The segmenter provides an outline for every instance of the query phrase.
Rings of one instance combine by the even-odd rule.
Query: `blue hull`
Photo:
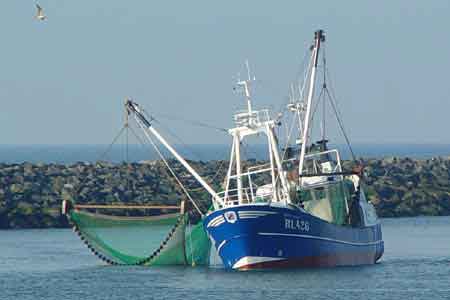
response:
[[[207,216],[204,221],[204,227],[212,240],[226,268],[245,270],[250,269],[288,267],[316,267],[373,264],[382,256],[384,249],[380,224],[363,227],[340,226],[326,222],[299,209],[265,205],[242,205],[216,211]]]

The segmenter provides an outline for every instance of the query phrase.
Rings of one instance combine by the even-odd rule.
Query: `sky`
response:
[[[49,20],[41,22],[34,19],[35,2],[26,0],[4,0],[2,4],[2,17],[0,21],[0,144],[108,144],[121,128],[123,120],[123,100],[131,96],[187,144],[222,144],[230,142],[230,137],[218,131],[189,125],[172,119],[198,120],[218,127],[233,127],[233,112],[246,107],[242,97],[232,91],[238,72],[243,73],[243,63],[247,58],[257,79],[254,101],[254,108],[269,108],[276,112],[287,99],[289,85],[301,72],[302,62],[316,29],[324,29],[327,35],[326,46],[327,62],[348,135],[354,143],[450,143],[450,83],[450,32],[450,1],[161,1],[139,0],[132,1],[102,0],[39,0]],[[159,118],[169,115],[171,119]]]

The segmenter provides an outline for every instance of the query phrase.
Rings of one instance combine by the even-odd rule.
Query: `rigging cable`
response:
[[[192,231],[193,233],[191,221],[188,219],[189,237],[190,243],[191,261],[191,265],[194,267],[196,265],[194,257],[194,245],[192,241]]]
[[[344,128],[343,124],[336,107],[334,101],[329,92],[327,88],[326,92],[329,97],[331,105],[334,111],[339,125],[351,154],[354,161],[358,161],[357,160],[351,145],[349,141],[349,139],[344,129]]]
[[[130,178],[129,159],[129,116],[127,111],[125,111],[125,119],[126,137],[125,136],[126,144],[126,150],[125,148],[126,153],[126,157],[127,173],[127,188],[129,191],[130,187]]]
[[[195,159],[202,160],[200,155],[194,151],[177,135],[171,130],[167,127],[163,125],[160,121],[152,117],[152,120],[156,122],[174,138],[186,149],[197,158]],[[208,179],[208,183],[213,184],[214,181],[218,175],[219,175],[223,168],[226,161],[226,159],[222,159],[221,161],[220,159],[220,164],[216,172],[213,176],[213,177]],[[203,189],[203,187],[200,187],[192,189],[187,189],[190,191],[197,191]],[[221,129],[217,127],[213,129]],[[220,130],[222,131],[224,130],[228,132],[226,129]]]
[[[132,132],[134,136],[138,141],[143,148],[147,150],[147,148],[149,148],[151,152],[150,145],[147,143],[143,142],[143,141],[135,131],[132,126],[131,128],[130,126],[130,131]],[[171,178],[169,175],[168,178]],[[189,191],[192,191],[190,188]],[[182,192],[184,193],[183,189]],[[179,183],[177,182],[176,182],[177,184]]]
[[[327,86],[326,91],[327,95],[333,109],[340,128],[342,132],[347,145],[351,153],[352,158],[355,162],[359,160],[357,160],[352,147],[350,143],[349,139],[344,128],[343,122],[342,122],[339,111],[337,107],[337,102],[335,99],[333,86],[331,81],[330,79],[331,95],[330,93]],[[330,77],[328,68],[325,67],[324,69],[328,76],[329,77]]]
[[[125,129],[125,125],[124,127],[123,125],[119,132],[114,138],[113,140],[108,146],[105,151],[102,152],[98,157],[97,161],[99,161],[103,160],[106,155],[111,149],[112,147],[116,142],[122,134]],[[88,177],[87,176],[83,178],[80,183],[77,184],[79,188],[75,189],[75,194],[78,194],[80,191],[84,183],[87,181]]]
[[[324,98],[323,101],[323,114],[322,119],[323,117],[322,124],[322,141],[326,140],[325,139],[326,129],[325,125],[326,126],[325,122],[326,120],[326,103]],[[322,54],[323,62],[323,88],[326,88],[326,70],[325,72],[326,64],[326,47],[323,47],[323,56]]]
[[[204,215],[191,196],[187,190],[168,163],[164,156],[162,154],[157,146],[151,137],[147,132],[145,127],[136,119],[138,117],[134,116],[138,124],[145,133],[146,136],[151,143],[153,147],[170,172],[182,189],[188,198],[202,217],[204,216]]]
[[[222,132],[227,132],[228,134],[228,130],[225,128],[219,127],[203,122],[192,120],[191,120],[177,116],[173,116],[165,114],[160,114],[159,112],[158,116],[168,120],[179,121],[180,121],[191,124],[191,125],[205,128],[209,129],[213,129]]]
[[[289,102],[289,97],[287,97],[288,101],[285,101],[280,104],[280,107],[278,111],[278,115],[277,120],[280,120],[283,116],[287,109],[287,102]],[[309,68],[311,61],[308,65],[308,66],[303,73],[303,84],[300,84],[300,81],[298,86],[303,88],[299,88],[299,99],[302,97],[305,84],[304,84],[306,79]],[[306,66],[306,60],[308,56],[308,51],[306,51],[304,56],[302,60],[301,67]],[[301,77],[300,74],[301,73],[300,69],[295,77]],[[293,93],[293,97],[295,100],[295,96]]]
[[[302,61],[302,66],[308,66],[304,70],[301,83],[299,79],[298,90],[298,103],[302,100],[305,87],[306,87],[306,81],[310,68],[312,64],[312,58],[310,59],[308,64],[306,64],[306,59],[308,55],[308,51],[306,51],[304,57]],[[292,123],[290,130],[287,130],[287,136],[283,153],[281,158],[282,162],[286,156],[289,143],[295,126],[294,127],[295,122]],[[283,106],[281,106],[278,114],[277,121],[281,120],[284,114],[287,110],[287,106],[285,102],[284,105],[284,109],[281,109]],[[276,185],[281,175],[279,171],[275,179],[275,183]],[[295,101],[296,96],[295,95],[295,89],[292,96],[292,100]],[[300,114],[300,110],[296,113]],[[301,126],[301,124],[298,125]]]
[[[327,88],[323,87],[318,97],[317,98],[318,100],[315,104],[315,106],[311,115],[311,123],[313,123],[315,115],[322,100],[324,104],[325,102],[325,98],[324,100],[325,95],[324,90]],[[310,128],[310,132],[309,137],[311,137],[313,132],[312,133],[312,128]]]
[[[151,146],[147,143],[143,142],[141,138],[139,136],[134,130],[133,127],[130,127],[131,132],[132,132],[135,137],[139,142],[144,149],[147,149],[147,145],[148,147]],[[183,190],[193,191],[192,189],[182,188],[184,187],[183,185],[178,182],[180,182],[178,178],[174,177],[177,179],[176,182],[177,184],[181,186],[183,194],[184,193],[186,192]],[[204,188],[202,187],[201,187],[197,189],[199,189],[199,190]],[[168,164],[167,162],[166,167]],[[158,152],[160,153],[159,150]],[[161,153],[160,156],[162,155]],[[191,197],[190,199],[192,199]],[[164,159],[163,160],[164,162]],[[170,171],[170,168],[169,169]],[[189,195],[188,196],[189,198]]]
[[[171,130],[153,116],[151,116],[147,113],[145,109],[142,109],[145,115],[149,120],[157,122],[160,126],[164,129],[174,138],[186,149],[195,157],[200,161],[202,160],[201,156],[192,149],[177,135]],[[183,121],[192,125],[217,130],[221,132],[228,132],[228,130],[224,128],[218,127],[202,122],[190,120],[184,118],[166,115],[163,114],[162,116],[173,120],[177,120]],[[211,185],[215,179],[219,174],[222,170],[226,159],[222,159],[218,169],[214,176],[210,179],[207,180]],[[204,188],[200,187],[199,188],[189,189],[189,191],[196,191]]]
[[[204,189],[203,187],[196,188],[192,189],[188,189],[188,188],[181,184],[181,180],[175,176],[174,176],[176,180],[176,183],[181,186],[183,194],[187,192],[185,191],[194,192]],[[152,141],[153,146],[156,150],[157,154],[161,157],[166,166],[171,171],[172,175],[174,174],[170,168],[169,164],[168,163],[165,159],[162,153],[163,152],[160,152],[158,148],[155,148],[156,144]],[[146,145],[150,146],[149,144],[144,142],[134,130],[130,125],[130,129],[133,134],[142,146],[146,149]],[[144,110],[143,111],[145,115],[148,119],[156,122],[162,126],[163,127],[165,127],[162,123],[157,120],[152,116],[147,115],[149,114]],[[222,160],[220,165],[216,173],[211,180],[212,182],[218,176],[220,172],[223,167],[224,161]],[[171,133],[169,129],[164,128],[170,132],[168,133],[172,135],[176,138],[188,149],[189,149],[187,145],[177,136],[173,133]],[[198,156],[195,152],[191,151],[194,156]],[[187,194],[191,201],[192,202],[193,202],[192,197],[191,198],[189,194]],[[203,216],[200,209],[198,207],[199,213]],[[195,203],[194,206],[196,205]]]

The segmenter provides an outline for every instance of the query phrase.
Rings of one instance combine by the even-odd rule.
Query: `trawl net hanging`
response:
[[[106,205],[74,205],[70,202],[64,200],[63,211],[72,223],[75,231],[94,254],[104,261],[110,264],[131,265],[205,265],[209,264],[210,242],[203,228],[201,220],[198,224],[192,225],[189,220],[189,214],[183,210],[184,205],[177,207]],[[149,212],[156,209],[171,210],[178,209],[180,211],[149,216]]]

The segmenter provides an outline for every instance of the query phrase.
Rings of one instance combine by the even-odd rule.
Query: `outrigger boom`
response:
[[[169,145],[166,141],[151,124],[151,120],[148,120],[140,108],[138,104],[134,102],[129,99],[126,99],[125,106],[128,113],[132,113],[140,126],[144,129],[146,129],[156,137],[161,143],[186,169],[211,195],[216,201],[221,201],[221,199],[214,190],[197,172],[173,147]],[[192,200],[192,202],[196,207],[199,211],[197,204]],[[144,132],[149,139],[148,133],[144,130]]]

